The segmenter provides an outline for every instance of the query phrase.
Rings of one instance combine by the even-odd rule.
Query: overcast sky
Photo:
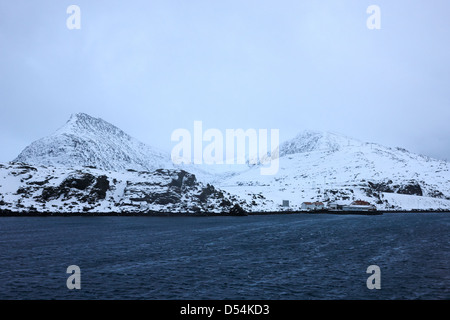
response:
[[[281,141],[291,138],[304,129],[328,130],[366,141],[403,147],[411,151],[450,161],[450,1],[382,0],[320,0],[222,0],[98,1],[63,0],[44,1],[1,0],[0,5],[0,162],[13,160],[31,142],[52,133],[66,122],[72,113],[82,112],[105,119],[143,142],[169,151],[175,145],[170,140],[171,132],[178,128],[192,129],[194,120],[202,120],[204,128],[280,129]],[[73,3],[81,8],[81,30],[68,30],[66,9]],[[366,25],[368,6],[374,4],[381,8],[381,30],[369,30]]]

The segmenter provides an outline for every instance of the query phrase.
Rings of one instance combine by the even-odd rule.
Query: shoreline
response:
[[[38,212],[34,211],[23,212],[4,210],[0,210],[0,218],[3,217],[108,217],[119,216],[128,217],[132,216],[141,217],[238,217],[268,215],[293,215],[297,214],[314,215],[320,214],[343,215],[356,215],[377,216],[382,215],[385,213],[450,213],[450,210],[390,210],[368,211],[330,211],[326,210],[310,211],[281,211],[259,212],[247,212],[242,214],[222,213],[208,213],[204,212],[200,213],[164,212],[86,212]]]

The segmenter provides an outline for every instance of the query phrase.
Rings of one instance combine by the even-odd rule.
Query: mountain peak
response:
[[[88,122],[92,123],[105,120],[98,118],[96,118],[85,113],[79,112],[81,113],[72,113],[67,123],[77,123],[79,124]]]
[[[145,171],[171,167],[169,161],[169,156],[163,152],[150,147],[135,139],[117,127],[100,118],[96,118],[84,113],[76,113],[71,116],[64,126],[51,135],[38,140],[24,149],[14,161],[31,164],[69,167],[82,166],[92,166],[106,170],[120,171],[131,169]]]
[[[70,119],[95,119],[95,118],[87,114],[82,112],[77,112],[79,113],[75,113],[71,114]]]
[[[93,122],[97,120],[103,120],[94,117],[90,115],[85,113],[79,112],[80,113],[75,113],[71,114],[69,120],[66,122]]]
[[[360,144],[358,140],[350,138],[338,133],[314,130],[304,130],[292,139],[281,144],[280,149],[280,156],[291,154],[310,152],[314,151],[327,150],[333,152],[340,150],[341,148],[349,145]]]
[[[71,115],[69,119],[64,126],[55,132],[56,135],[65,134],[79,134],[88,132],[93,133],[98,132],[96,133],[102,134],[106,133],[116,135],[124,136],[128,136],[121,130],[115,126],[100,118],[96,118],[89,115],[85,113],[76,113]]]

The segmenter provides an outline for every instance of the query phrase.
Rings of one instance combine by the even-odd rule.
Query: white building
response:
[[[349,201],[341,200],[338,200],[328,203],[328,209],[333,210],[342,210],[344,206],[346,206],[350,205],[350,203]]]
[[[370,204],[370,203],[365,201],[357,200],[358,201],[354,201],[349,205],[343,206],[342,210],[347,211],[375,211],[377,210],[375,206]]]
[[[301,206],[301,209],[304,210],[320,210],[324,209],[324,204],[321,202],[303,202]]]

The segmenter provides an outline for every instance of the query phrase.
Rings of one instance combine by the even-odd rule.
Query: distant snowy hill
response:
[[[280,145],[280,169],[275,176],[260,176],[259,168],[255,167],[241,174],[218,181],[217,186],[251,200],[255,194],[260,194],[273,201],[274,208],[265,208],[271,210],[279,209],[283,200],[289,200],[292,208],[298,209],[303,201],[322,201],[326,203],[338,201],[366,200],[374,204],[380,209],[450,209],[450,163],[415,154],[400,148],[390,148],[371,143],[366,143],[334,133],[314,131],[306,131]]]
[[[23,150],[14,161],[35,165],[41,165],[70,168],[84,166],[90,166],[105,170],[116,171],[123,171],[127,169],[142,170],[153,170],[161,168],[173,168],[169,155],[162,151],[158,150],[138,141],[115,126],[101,119],[95,118],[83,113],[79,113],[71,116],[67,123],[53,134],[47,137],[37,140]]]

